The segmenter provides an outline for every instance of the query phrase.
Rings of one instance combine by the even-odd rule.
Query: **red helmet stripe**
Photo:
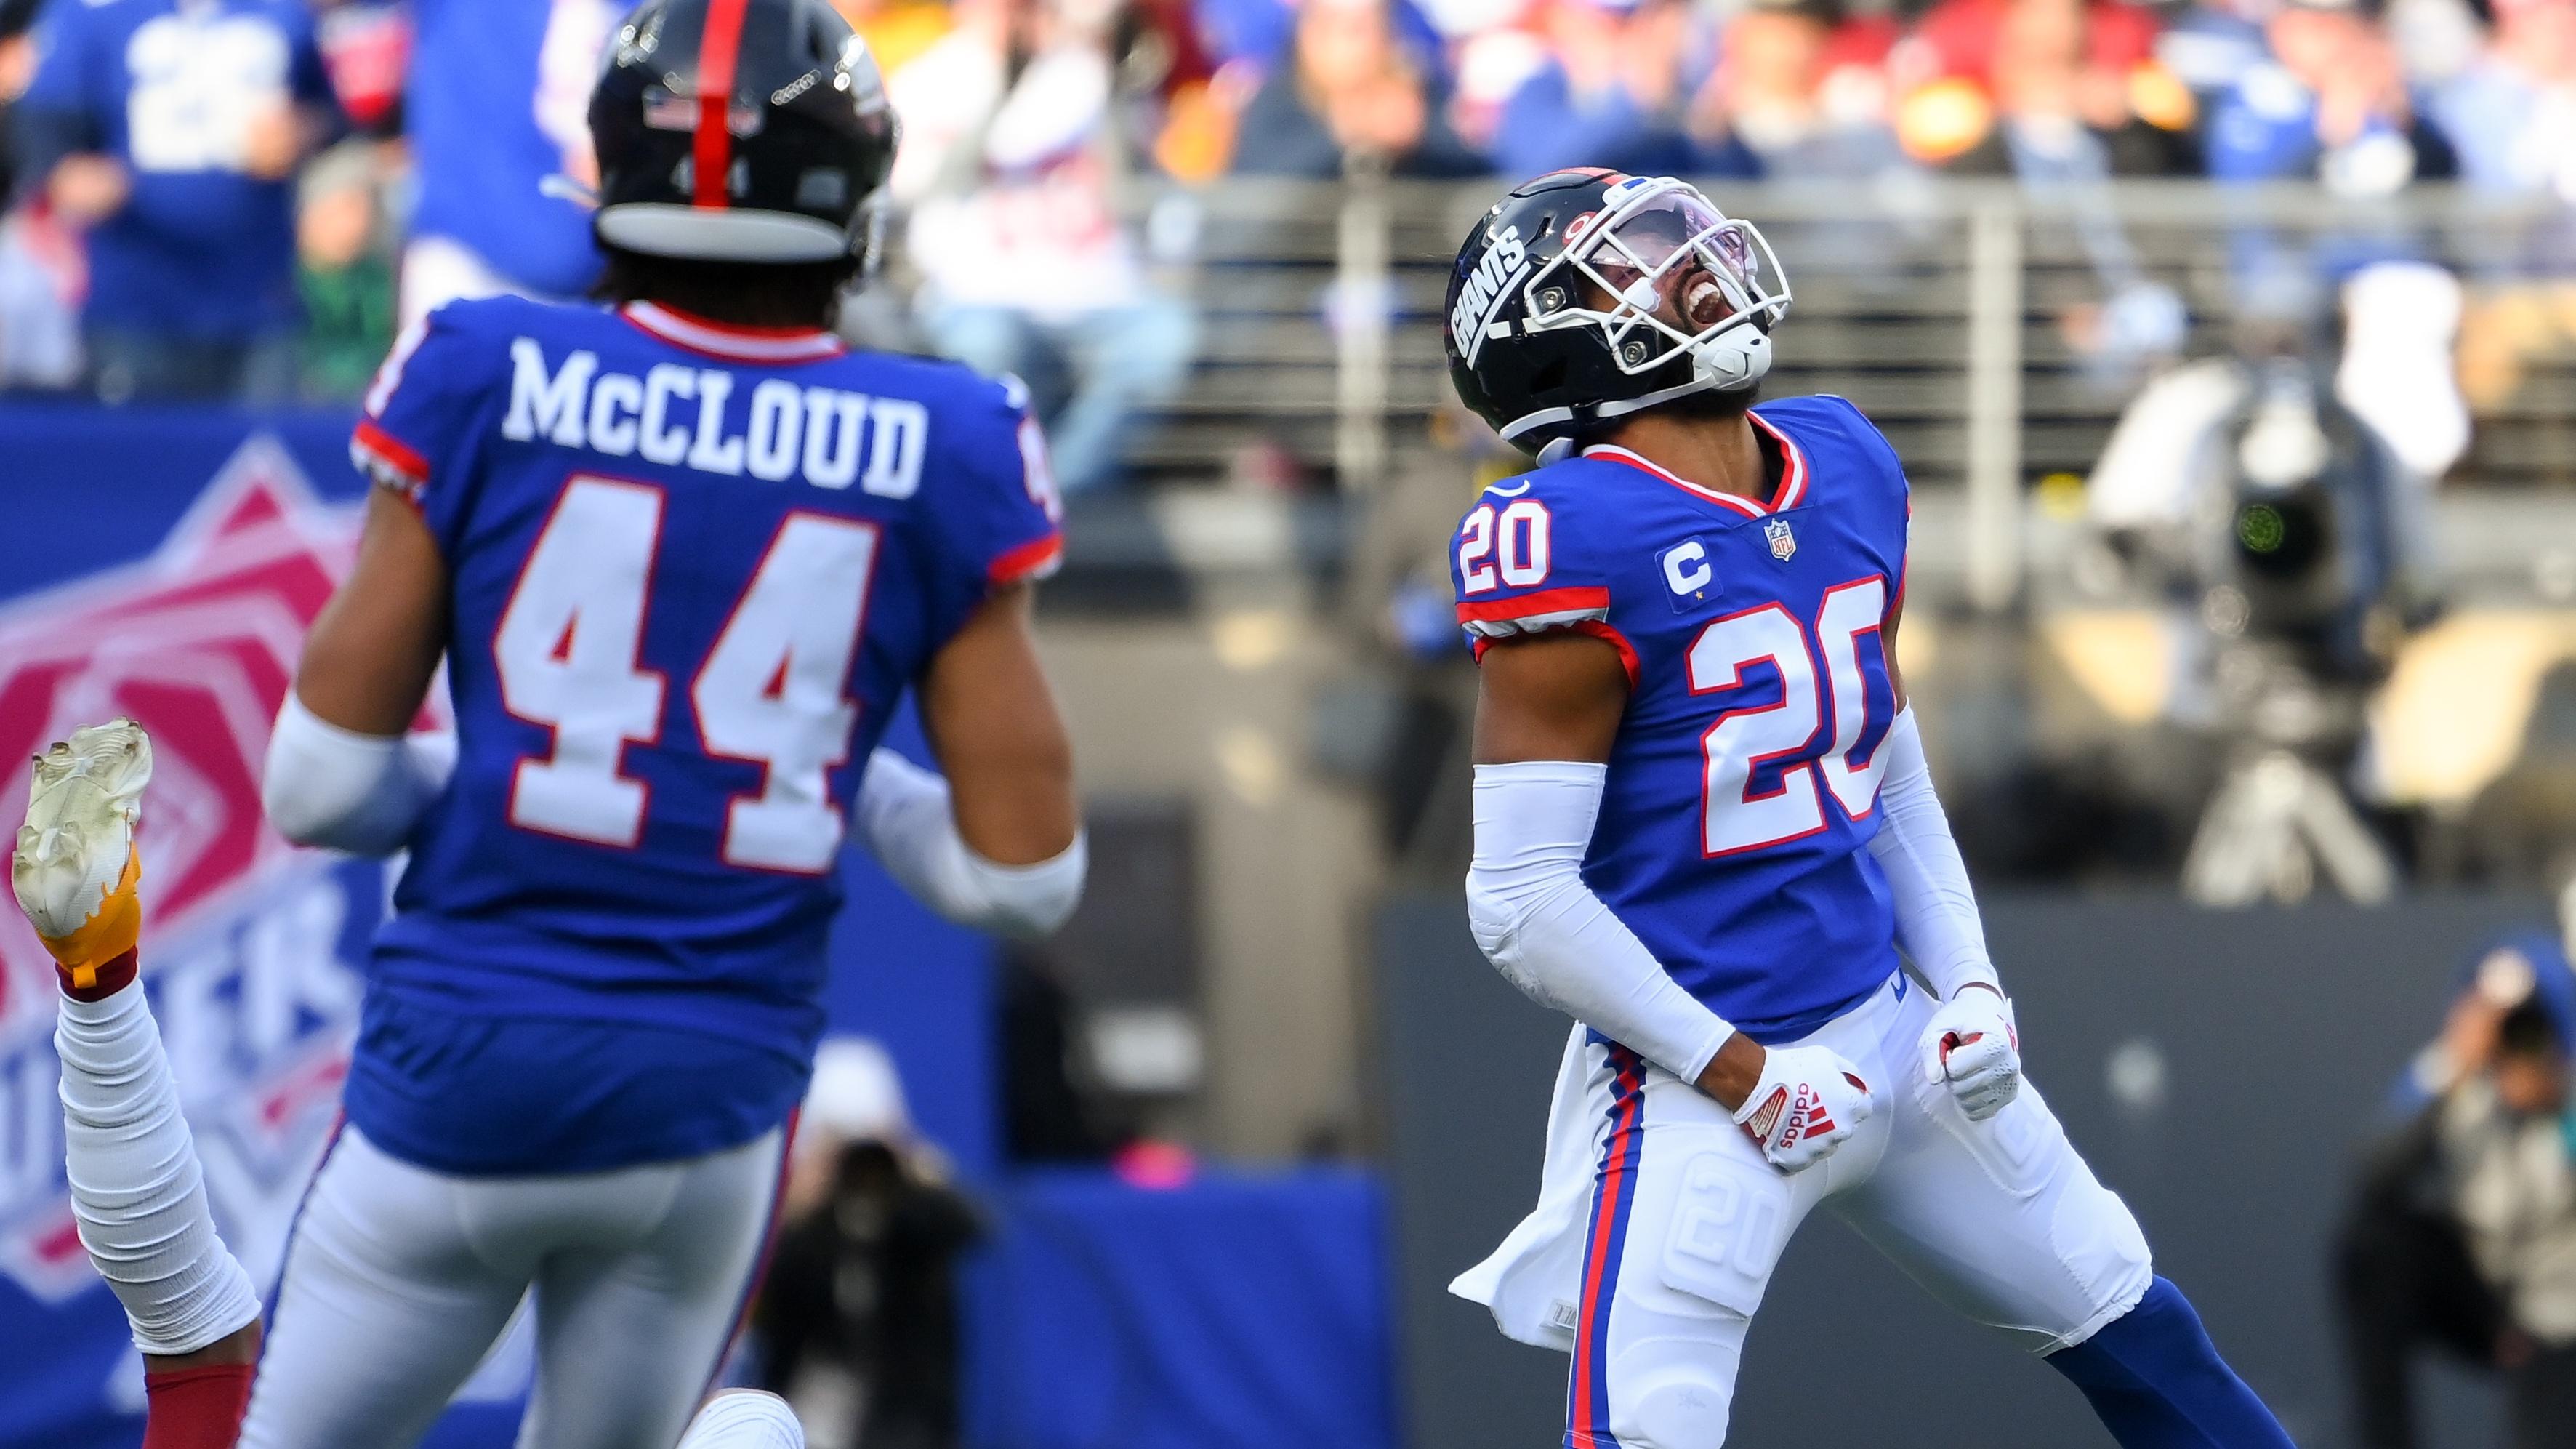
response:
[[[696,207],[722,209],[728,205],[727,179],[733,161],[729,115],[741,37],[748,0],[710,0],[699,52],[699,113],[693,139],[693,203]]]

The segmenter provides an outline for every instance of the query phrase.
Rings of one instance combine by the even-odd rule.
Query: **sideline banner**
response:
[[[385,908],[384,866],[290,847],[264,826],[257,787],[268,735],[310,622],[352,557],[364,487],[345,461],[346,415],[252,417],[215,411],[0,407],[0,732],[0,820],[13,829],[25,805],[27,757],[78,724],[127,713],[153,732],[157,765],[142,843],[148,924],[141,957],[225,1238],[259,1283],[272,1283],[290,1218],[335,1117],[368,941]],[[0,1449],[129,1449],[139,1438],[142,1374],[120,1311],[91,1269],[75,1235],[64,1186],[49,962],[15,909],[0,911]],[[834,1029],[869,1029],[895,1054],[920,1126],[973,1173],[990,1168],[993,1142],[984,1000],[988,946],[919,912],[867,864],[851,865],[849,917],[866,925],[835,938]],[[434,1445],[506,1445],[530,1369],[523,1338],[486,1363]]]

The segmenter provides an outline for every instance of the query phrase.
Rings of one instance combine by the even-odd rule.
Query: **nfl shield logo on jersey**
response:
[[[1794,555],[1797,545],[1790,523],[1785,519],[1775,517],[1766,522],[1764,529],[1772,553],[1776,560],[1786,561]]]

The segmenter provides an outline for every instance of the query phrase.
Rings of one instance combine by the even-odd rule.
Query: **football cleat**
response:
[[[31,794],[25,820],[17,835],[11,873],[17,902],[74,989],[97,987],[99,968],[136,948],[141,924],[140,861],[133,837],[153,763],[149,736],[133,720],[121,718],[102,725],[81,728],[35,757]]]

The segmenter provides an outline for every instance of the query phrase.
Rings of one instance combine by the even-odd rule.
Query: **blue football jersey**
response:
[[[1585,862],[1584,879],[1685,989],[1761,1043],[1793,1040],[1859,1002],[1898,969],[1890,891],[1866,845],[1878,828],[1879,747],[1895,715],[1883,628],[1901,598],[1909,523],[1908,485],[1884,436],[1847,400],[1825,396],[1762,403],[1751,414],[1783,456],[1782,481],[1768,505],[1695,486],[1622,449],[1602,447],[1486,489],[1462,522],[1451,549],[1459,618],[1478,648],[1517,633],[1571,628],[1616,646],[1631,678],[1631,695],[1608,762],[1604,800]]]
[[[390,1151],[451,1171],[569,1170],[713,1151],[773,1127],[796,1102],[820,1027],[826,931],[841,900],[835,870],[863,763],[908,686],[993,589],[1047,572],[1060,554],[1057,503],[1020,391],[948,363],[848,351],[829,334],[734,330],[640,302],[616,311],[499,298],[446,305],[398,344],[370,396],[353,448],[362,467],[417,502],[450,573],[448,677],[461,748],[452,783],[417,826],[390,920],[378,934],[349,1098],[350,1118]],[[525,1041],[507,1040],[503,1023],[531,1023]]]

